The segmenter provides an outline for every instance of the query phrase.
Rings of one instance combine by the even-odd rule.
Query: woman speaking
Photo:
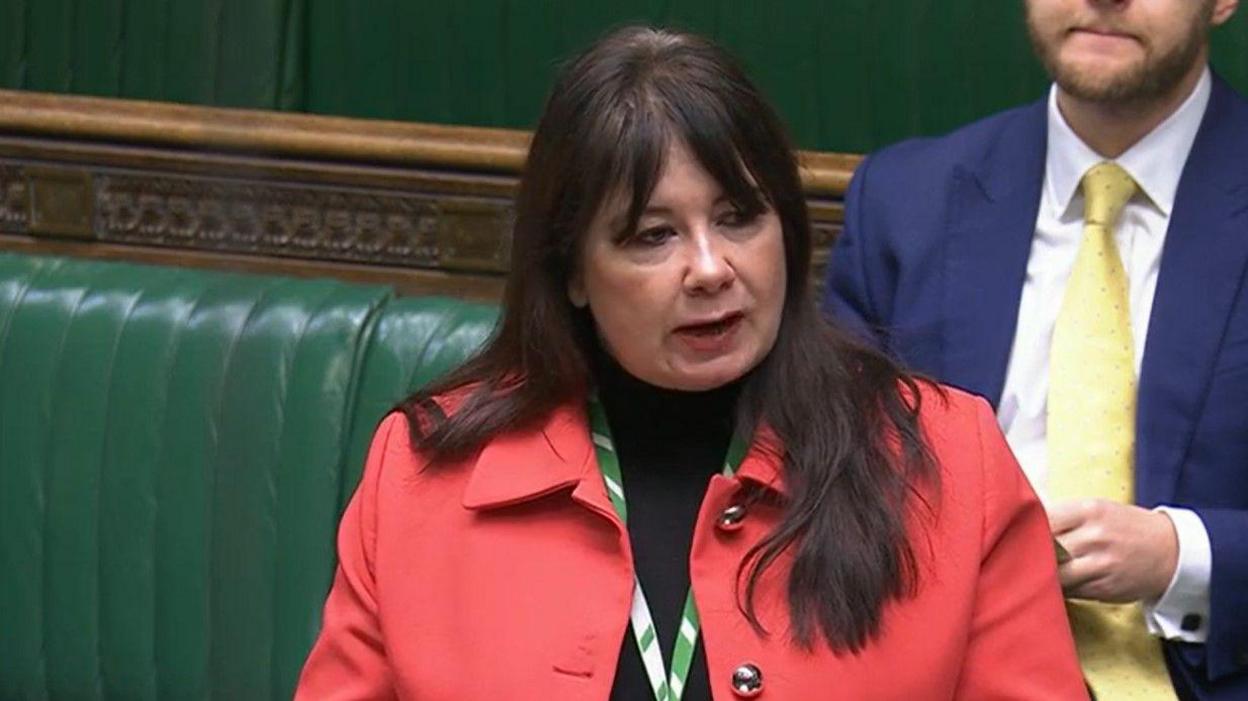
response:
[[[516,204],[511,268],[499,330],[479,354],[436,386],[419,392],[381,424],[339,534],[340,563],[324,613],[324,627],[303,672],[297,696],[308,700],[402,698],[435,701],[705,699],[1086,699],[1063,608],[1045,515],[1009,453],[986,403],[907,375],[886,358],[847,339],[817,316],[810,291],[811,232],[795,157],[777,117],[727,54],[699,37],[632,27],[607,36],[562,71],[535,132]]]

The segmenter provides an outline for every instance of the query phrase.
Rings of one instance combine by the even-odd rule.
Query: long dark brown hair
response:
[[[681,140],[741,212],[757,212],[773,207],[782,223],[787,285],[778,337],[766,358],[743,379],[737,410],[737,429],[743,436],[766,424],[782,444],[788,495],[781,524],[753,548],[737,573],[739,606],[757,630],[762,631],[753,600],[760,575],[786,552],[793,556],[787,596],[794,640],[811,647],[817,630],[834,650],[858,650],[879,632],[883,605],[912,594],[917,583],[916,558],[907,531],[908,513],[917,500],[917,483],[936,477],[918,425],[919,386],[890,360],[840,334],[818,315],[810,288],[811,230],[794,152],[780,120],[730,56],[703,38],[670,31],[631,26],[611,33],[565,67],[554,86],[534,135],[517,198],[511,262],[499,328],[483,350],[450,376],[405,401],[415,448],[436,458],[465,458],[499,433],[537,424],[559,405],[584,400],[592,381],[590,363],[596,341],[589,312],[572,306],[566,288],[577,264],[578,246],[597,210],[617,192],[630,197],[628,215],[634,228],[659,177],[669,143]],[[452,392],[461,396],[456,409],[444,415],[433,401]]]

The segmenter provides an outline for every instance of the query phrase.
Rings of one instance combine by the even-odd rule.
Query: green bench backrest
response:
[[[0,699],[288,699],[320,622],[321,607],[334,567],[334,536],[343,498],[353,490],[372,423],[411,386],[452,365],[489,330],[493,309],[449,300],[393,300],[389,289],[332,282],[0,254]],[[462,328],[449,321],[462,311],[482,323]]]
[[[495,324],[498,314],[496,306],[434,297],[392,299],[381,311],[367,349],[351,432],[342,499],[343,509],[358,482],[372,434],[380,420],[399,402],[414,390],[441,376],[459,364],[485,341]]]

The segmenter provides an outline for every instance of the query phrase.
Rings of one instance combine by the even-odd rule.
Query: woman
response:
[[[417,394],[381,425],[339,535],[340,566],[326,606],[324,628],[300,679],[300,699],[725,699],[763,694],[772,699],[1085,699],[1060,597],[1046,520],[982,401],[906,376],[885,358],[836,334],[815,313],[809,288],[811,234],[796,162],[778,119],[731,60],[705,40],[670,32],[631,27],[609,35],[570,65],[558,80],[534,136],[517,203],[512,263],[500,330],[478,356],[436,387]]]

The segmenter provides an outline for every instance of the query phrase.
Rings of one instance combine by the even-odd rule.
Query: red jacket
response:
[[[607,700],[621,646],[626,643],[633,574],[628,534],[609,502],[597,468],[582,406],[567,406],[555,412],[540,430],[509,433],[492,441],[470,461],[426,470],[410,446],[405,418],[387,417],[375,436],[361,484],[344,515],[339,535],[339,568],[325,608],[323,629],[303,670],[296,699],[407,699],[426,701]],[[733,478],[712,477],[695,528],[690,565],[714,699],[737,699],[729,682],[738,665],[752,662],[763,674],[762,699],[881,699],[915,701],[927,699],[1086,699],[1055,573],[1055,556],[1043,510],[1019,470],[986,403],[950,389],[947,401],[925,390],[921,420],[943,474],[936,515],[913,529],[921,577],[917,596],[885,607],[882,636],[857,654],[835,655],[825,645],[808,652],[789,644],[784,567],[771,569],[758,588],[758,613],[771,636],[758,636],[738,610],[733,578],[742,555],[781,517],[777,506],[758,505],[734,528],[719,526],[717,516],[733,503],[744,482],[784,493],[779,461],[755,445]]]

